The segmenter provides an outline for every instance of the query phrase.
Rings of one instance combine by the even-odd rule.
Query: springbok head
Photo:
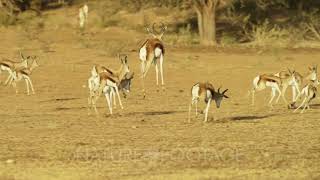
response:
[[[317,65],[312,65],[314,66],[308,67],[309,70],[309,74],[310,80],[314,80],[313,81],[317,80]]]
[[[289,73],[289,75],[291,78],[291,84],[296,84],[298,80],[298,79],[297,76],[298,78],[298,73],[294,70],[289,70],[291,69],[287,68]]]
[[[32,63],[30,67],[32,69],[37,68],[35,67],[39,67],[39,65],[36,59],[39,57],[36,56],[30,56],[30,59],[32,59]]]
[[[119,85],[119,89],[124,90],[122,91],[130,92],[131,86],[131,80],[133,79],[134,75],[134,73],[133,72],[130,72],[126,73],[126,74],[123,80],[122,79]]]
[[[220,108],[221,102],[223,99],[224,98],[230,98],[226,95],[224,94],[229,90],[227,89],[226,89],[222,92],[220,92],[220,89],[222,88],[218,88],[217,92],[214,92],[214,94],[212,98],[215,100],[216,106],[218,108]]]
[[[125,75],[126,73],[130,72],[129,66],[128,63],[128,56],[125,54],[118,54],[118,57],[121,63],[122,74]]]
[[[146,27],[147,32],[152,35],[153,38],[156,38],[160,40],[162,39],[162,37],[167,29],[167,26],[163,25],[165,24],[161,22],[159,26],[160,30],[161,28],[160,32],[155,29],[157,29],[156,27],[156,23],[153,23],[152,28]]]

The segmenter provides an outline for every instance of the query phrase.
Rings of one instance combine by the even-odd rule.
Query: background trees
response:
[[[190,31],[198,34],[199,43],[203,45],[207,45],[211,46],[221,42],[226,34],[233,37],[233,41],[240,42],[251,42],[268,38],[287,38],[288,34],[296,34],[296,37],[311,40],[320,40],[320,1],[310,0],[160,0],[121,0],[117,1],[109,0],[92,0],[88,3],[97,4],[104,3],[105,7],[100,5],[94,10],[99,10],[98,14],[106,21],[113,15],[124,10],[130,13],[137,13],[152,8],[158,12],[162,7],[170,10],[169,15],[173,16],[187,10],[184,24],[191,24]],[[55,0],[0,0],[0,16],[6,16],[11,20],[16,18],[19,13],[28,10],[36,11],[38,15],[49,7],[63,8],[63,1]],[[64,0],[65,4],[83,4],[86,0]],[[170,22],[172,26],[180,26],[182,22]],[[119,23],[113,22],[114,25]]]

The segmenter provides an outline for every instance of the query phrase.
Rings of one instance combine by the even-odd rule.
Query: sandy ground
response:
[[[320,56],[319,51],[310,49],[298,50],[284,50],[272,49],[263,54],[257,50],[182,48],[168,47],[165,59],[165,72],[166,92],[156,92],[154,67],[149,73],[146,81],[147,99],[142,98],[139,75],[139,63],[137,52],[128,52],[130,69],[136,73],[133,83],[132,91],[126,99],[122,99],[125,109],[116,108],[114,115],[110,116],[107,110],[104,98],[100,98],[98,105],[101,117],[88,116],[87,105],[88,90],[86,84],[92,64],[103,64],[116,69],[119,65],[117,58],[104,54],[109,49],[82,44],[90,39],[98,45],[115,39],[124,31],[110,33],[100,32],[86,34],[83,39],[78,32],[68,29],[44,31],[35,34],[36,39],[26,37],[24,29],[0,29],[0,57],[18,57],[18,50],[22,49],[27,54],[38,55],[40,67],[35,70],[32,76],[36,94],[27,97],[24,81],[18,84],[20,92],[17,96],[12,87],[0,87],[0,179],[168,179],[226,179],[316,179],[320,178],[320,120],[320,103],[317,99],[305,114],[294,113],[286,108],[282,101],[271,109],[265,105],[270,95],[269,90],[257,94],[256,106],[252,107],[247,93],[250,88],[253,77],[260,73],[269,73],[284,70],[289,67],[303,73],[307,73],[307,66],[319,62]],[[209,123],[203,123],[203,113],[197,117],[193,115],[191,123],[187,123],[187,113],[191,86],[198,81],[210,81],[217,87],[228,88],[229,99],[223,101],[220,110],[213,105],[210,110]],[[1,74],[1,80],[6,79],[6,74]],[[290,90],[286,97],[290,100]],[[130,35],[132,39],[138,38]],[[127,35],[133,32],[123,33]]]

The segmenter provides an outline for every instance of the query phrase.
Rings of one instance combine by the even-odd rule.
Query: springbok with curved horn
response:
[[[196,84],[192,86],[191,92],[192,98],[191,102],[189,106],[188,120],[190,123],[190,115],[192,107],[195,103],[196,109],[196,117],[198,113],[198,102],[200,98],[203,99],[207,106],[206,105],[205,111],[204,109],[205,115],[204,122],[207,122],[208,112],[212,100],[214,100],[217,108],[220,108],[221,100],[222,102],[223,98],[230,98],[224,94],[229,90],[227,89],[222,92],[220,92],[220,88],[216,91],[211,83],[205,82],[207,83],[196,83]]]
[[[11,80],[9,81],[9,85],[12,84],[16,90],[16,93],[18,93],[18,90],[16,86],[16,82],[20,81],[20,80],[24,79],[26,84],[27,90],[27,95],[30,95],[30,91],[29,86],[31,87],[32,94],[36,94],[35,93],[31,79],[31,75],[34,69],[39,66],[39,65],[36,60],[37,56],[32,56],[34,57],[30,57],[34,60],[33,61],[29,67],[25,68],[19,68],[14,70]]]
[[[10,74],[9,75],[4,84],[7,85],[10,80],[11,79],[13,74],[12,74],[15,69],[20,68],[27,68],[28,63],[28,59],[31,57],[29,56],[28,55],[26,59],[22,53],[23,52],[20,52],[21,62],[18,62],[12,61],[8,59],[2,59],[0,62],[0,73],[1,75],[2,71],[6,71]]]
[[[162,41],[162,37],[164,34],[167,28],[162,22],[161,25],[161,32],[156,31],[155,29],[156,23],[154,23],[152,27],[152,31],[148,26],[146,29],[149,34],[151,34],[152,37],[146,40],[142,45],[139,50],[139,57],[141,61],[141,68],[143,92],[143,95],[145,98],[146,94],[145,89],[144,80],[148,72],[151,65],[151,64],[155,64],[156,75],[156,79],[157,87],[159,84],[159,67],[160,69],[161,83],[163,90],[164,88],[163,66],[165,50],[164,45]],[[159,58],[159,66],[157,61]]]
[[[94,66],[91,72],[91,76],[88,81],[89,92],[89,96],[88,101],[89,109],[93,107],[97,115],[99,113],[98,112],[96,108],[96,102],[103,92],[104,93],[106,97],[110,112],[111,115],[112,113],[112,108],[110,104],[110,101],[112,104],[112,97],[115,98],[115,94],[117,95],[120,106],[123,110],[123,108],[119,93],[120,89],[128,90],[128,87],[130,91],[131,80],[133,77],[133,73],[131,77],[127,77],[129,72],[130,72],[127,60],[127,56],[126,55],[123,59],[119,56],[121,63],[120,69],[118,71],[114,71],[110,69],[103,66],[97,66],[99,65]],[[129,79],[129,88],[126,83],[128,83],[127,81],[123,85],[123,81]],[[114,102],[115,104],[115,100],[114,98]],[[124,86],[126,87],[121,87]]]
[[[295,72],[295,80],[297,81],[289,83],[288,85],[292,87],[292,102],[290,106],[294,107],[296,102],[300,96],[301,92],[300,87],[303,86],[304,82],[312,81],[316,81],[317,79],[317,65],[309,67],[308,66],[309,73],[304,76],[297,72]],[[284,78],[289,77],[292,71],[289,68],[288,71],[282,71],[273,75],[282,78]],[[283,92],[284,93],[286,92],[286,88]]]
[[[253,82],[252,97],[252,105],[254,105],[255,96],[255,92],[257,91],[261,91],[269,87],[271,88],[271,97],[268,104],[269,104],[270,107],[272,107],[272,103],[274,98],[276,94],[277,91],[279,95],[276,100],[276,102],[277,104],[281,96],[286,105],[288,105],[288,103],[284,96],[284,92],[290,84],[295,84],[296,82],[295,78],[296,74],[294,70],[293,72],[289,71],[290,75],[282,78],[275,76],[276,75],[266,74],[260,75],[254,78]]]
[[[305,97],[303,101],[300,106],[295,109],[294,112],[295,112],[303,106],[304,106],[301,112],[299,113],[303,113],[307,107],[309,110],[310,106],[309,105],[312,100],[316,98],[317,92],[317,87],[320,83],[319,80],[314,80],[316,81],[311,81],[302,89],[301,94],[302,95],[306,96]]]

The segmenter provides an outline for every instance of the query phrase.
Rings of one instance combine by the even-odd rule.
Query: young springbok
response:
[[[29,55],[26,59],[20,51],[21,62],[15,62],[8,59],[2,59],[0,62],[0,73],[1,75],[2,71],[6,71],[10,74],[9,75],[4,84],[5,85],[7,85],[10,80],[12,76],[13,71],[18,68],[26,68],[28,64],[28,60],[30,57]]]
[[[295,109],[294,112],[295,112],[303,106],[304,106],[301,112],[302,113],[304,112],[307,107],[309,110],[310,106],[309,105],[312,100],[316,98],[317,92],[317,87],[320,83],[319,80],[314,80],[316,81],[311,81],[305,86],[304,87],[301,92],[301,95],[305,96],[304,100],[303,101],[300,106]]]
[[[317,66],[311,66],[313,67],[309,67],[309,73],[304,76],[297,72],[295,72],[295,83],[292,83],[288,85],[292,87],[292,102],[290,106],[294,107],[296,102],[300,96],[300,87],[304,85],[304,82],[312,81],[316,81],[317,79]],[[284,78],[290,76],[290,71],[288,68],[288,71],[282,71],[278,73],[275,74],[275,76],[282,78]],[[286,90],[285,89],[283,93],[285,93]]]
[[[31,79],[31,77],[30,77],[34,69],[39,66],[36,60],[36,56],[35,56],[31,58],[33,59],[33,60],[30,66],[26,68],[22,67],[24,68],[15,69],[13,73],[12,78],[9,82],[9,85],[12,84],[16,90],[16,93],[18,93],[18,90],[16,86],[16,82],[20,81],[20,80],[24,79],[26,84],[27,90],[27,95],[30,95],[30,91],[29,86],[31,87],[32,94],[36,94],[35,93]]]
[[[207,122],[208,112],[212,100],[214,100],[217,108],[220,108],[220,105],[223,98],[230,98],[224,94],[229,90],[227,89],[222,92],[220,92],[220,88],[216,91],[211,83],[205,82],[207,83],[196,83],[196,84],[192,86],[191,92],[192,98],[191,102],[189,106],[188,120],[190,123],[190,115],[193,104],[195,104],[196,108],[196,117],[198,113],[198,102],[200,98],[204,100],[206,104],[206,106],[205,111],[204,109],[205,115],[204,122]]]
[[[261,91],[269,87],[271,88],[271,97],[268,104],[269,104],[270,107],[272,107],[272,103],[274,98],[276,94],[277,91],[279,95],[276,100],[276,102],[277,104],[281,96],[286,105],[288,105],[288,103],[284,96],[284,92],[289,85],[290,84],[294,84],[295,82],[295,71],[291,72],[290,70],[290,75],[282,78],[278,77],[273,75],[267,74],[260,75],[254,78],[253,82],[252,97],[252,105],[254,105],[255,96],[255,92],[257,91]]]
[[[115,98],[115,94],[117,95],[119,102],[121,108],[124,109],[123,108],[119,93],[119,89],[125,88],[125,90],[130,90],[131,80],[133,77],[133,73],[131,77],[127,77],[128,73],[130,72],[129,67],[127,61],[127,57],[126,55],[124,59],[120,58],[121,62],[121,66],[119,70],[117,71],[113,71],[108,68],[106,68],[102,66],[94,66],[91,72],[91,76],[88,81],[89,93],[88,103],[89,107],[93,107],[97,115],[99,113],[98,112],[96,108],[96,103],[98,99],[101,95],[103,93],[105,94],[109,107],[110,112],[112,115],[112,109],[110,110],[111,106],[109,104],[113,101],[109,99],[113,97]],[[128,88],[128,84],[129,82],[129,86]],[[114,102],[115,104],[115,99]]]
[[[159,58],[159,63],[162,89],[163,88],[164,90],[164,83],[163,66],[165,50],[164,45],[162,41],[162,37],[164,34],[167,28],[162,22],[161,25],[161,32],[156,32],[155,27],[156,23],[154,23],[151,31],[150,28],[146,28],[148,33],[150,33],[152,37],[146,40],[142,45],[139,50],[139,57],[141,61],[141,68],[143,92],[143,97],[147,96],[146,95],[145,89],[144,80],[148,72],[151,65],[152,64],[156,65],[155,66],[156,74],[156,78],[157,88],[159,84],[159,74],[158,61],[157,61]]]

